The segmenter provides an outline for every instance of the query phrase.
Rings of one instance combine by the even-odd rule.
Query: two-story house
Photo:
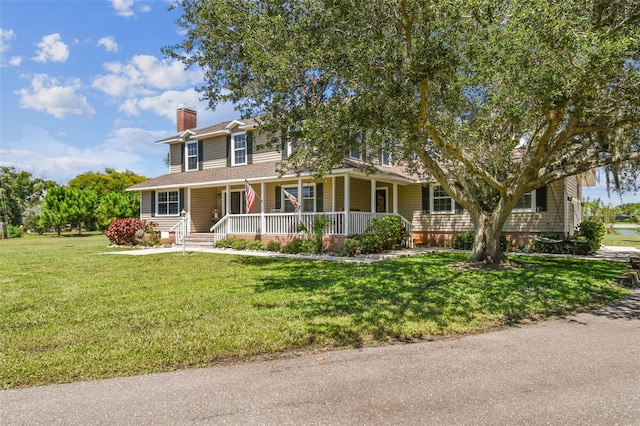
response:
[[[422,180],[393,165],[391,156],[383,153],[373,173],[364,169],[357,153],[352,153],[321,182],[314,181],[310,173],[280,176],[276,170],[277,164],[291,154],[292,146],[265,148],[266,137],[256,132],[257,124],[254,119],[234,120],[198,129],[196,110],[182,106],[177,111],[177,135],[155,142],[169,146],[169,173],[127,188],[141,193],[141,219],[157,222],[163,240],[181,242],[180,223],[185,216],[187,234],[208,234],[212,241],[230,237],[279,241],[285,243],[298,236],[298,225],[301,221],[309,227],[318,214],[328,219],[325,231],[327,243],[336,248],[346,236],[363,232],[373,218],[385,215],[399,215],[412,235],[412,243],[428,245],[446,245],[454,234],[473,229],[469,215],[437,183]],[[522,198],[503,229],[517,246],[542,233],[558,233],[571,234],[580,221],[583,177],[572,177],[526,195]],[[246,190],[255,191],[257,196],[251,211],[247,211]]]

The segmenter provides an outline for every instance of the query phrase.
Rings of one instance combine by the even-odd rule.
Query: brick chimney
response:
[[[188,129],[192,129],[197,127],[197,112],[195,108],[184,104],[179,104],[177,110],[177,132],[181,132]]]

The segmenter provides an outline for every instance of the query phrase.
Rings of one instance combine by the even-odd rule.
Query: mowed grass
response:
[[[602,244],[609,246],[625,246],[634,247],[640,249],[640,231],[632,234],[625,234],[617,233],[614,228],[614,232],[605,234]]]
[[[461,335],[567,314],[621,298],[627,291],[611,284],[627,267],[622,263],[538,257],[517,257],[534,268],[497,271],[463,271],[453,265],[465,259],[465,254],[435,253],[372,264],[195,253],[172,253],[144,256],[111,255],[103,235],[80,237],[32,237],[0,241],[0,380],[3,389],[175,370],[337,348],[346,348]]]

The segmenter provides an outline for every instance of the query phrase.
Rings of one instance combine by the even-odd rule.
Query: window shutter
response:
[[[455,204],[455,212],[456,214],[460,214],[464,212],[464,210],[463,206],[458,203],[454,200],[453,201]]]
[[[204,141],[200,140],[198,142],[198,170],[203,170],[203,142]]]
[[[248,131],[247,134],[247,164],[252,164],[253,151],[254,133],[253,131]]]
[[[316,212],[323,212],[323,183],[318,183],[315,188],[316,192]]]
[[[277,209],[281,209],[282,207],[282,193],[281,188],[280,186],[276,186],[275,189],[275,208]]]
[[[281,148],[282,160],[286,160],[288,158],[287,145],[287,134],[286,130],[283,130],[281,134]]]
[[[423,184],[422,187],[422,208],[423,212],[428,213],[430,212],[430,186],[427,184]]]
[[[185,172],[185,143],[182,143],[181,146],[180,150],[181,152],[181,172]]]
[[[547,186],[546,186],[536,190],[536,211],[547,211]]]
[[[151,191],[151,216],[154,217],[155,217],[156,213],[156,193],[155,191]]]
[[[179,192],[179,212],[180,212],[185,209],[185,191],[184,189],[180,189]]]
[[[227,135],[226,140],[226,151],[227,167],[230,167],[231,165],[231,135]]]

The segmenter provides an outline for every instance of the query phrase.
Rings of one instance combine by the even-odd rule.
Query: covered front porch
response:
[[[345,174],[330,176],[321,182],[314,182],[310,177],[269,181],[256,179],[247,181],[257,196],[251,211],[247,211],[245,182],[230,182],[222,186],[185,188],[185,217],[169,230],[175,233],[175,241],[180,244],[184,235],[209,233],[214,241],[232,237],[263,239],[278,236],[300,236],[302,227],[311,231],[317,218],[322,217],[326,224],[323,231],[324,235],[342,237],[365,232],[372,219],[393,214],[400,217],[409,236],[412,228],[412,223],[398,213],[398,186],[404,182]],[[291,200],[290,196],[294,197],[297,204]]]

